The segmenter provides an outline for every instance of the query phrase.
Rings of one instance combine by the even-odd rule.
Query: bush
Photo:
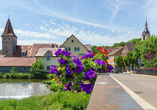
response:
[[[15,74],[11,74],[11,78],[14,79],[20,79],[21,78],[21,74],[19,73],[13,73]]]
[[[34,78],[43,78],[42,73],[43,75],[43,68],[44,68],[42,63],[40,58],[39,60],[38,60],[32,64],[30,71],[33,75],[34,73]]]
[[[50,80],[54,78],[54,74],[48,74],[46,75],[47,79],[49,79]]]
[[[12,67],[12,69],[10,71],[11,74],[15,74],[15,67]]]
[[[0,71],[0,78],[2,78],[2,74],[3,75]]]
[[[30,73],[25,73],[21,74],[21,79],[30,79],[31,75]]]
[[[9,73],[5,73],[3,77],[4,78],[11,78],[11,74]]]

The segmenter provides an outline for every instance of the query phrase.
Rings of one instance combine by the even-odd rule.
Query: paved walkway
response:
[[[91,97],[88,105],[87,110],[142,110],[142,109],[133,99],[117,82],[108,74],[109,75],[105,74],[107,75],[98,75]]]

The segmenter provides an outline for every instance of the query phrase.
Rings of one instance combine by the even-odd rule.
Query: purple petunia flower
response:
[[[50,73],[58,75],[58,78],[60,74],[59,70],[58,70],[56,65],[51,65],[51,69],[49,73]],[[53,67],[53,68],[52,69],[52,67]]]
[[[93,67],[91,67],[91,70],[95,71],[95,68]]]
[[[88,80],[93,79],[93,76],[95,76],[94,73],[97,73],[92,70],[90,70],[84,73],[86,76],[83,77]]]
[[[87,54],[80,58],[83,59],[88,58],[86,59],[91,58],[93,58],[92,53],[91,51],[87,50],[89,52]]]
[[[101,66],[101,65],[105,65],[105,62],[100,60],[101,59],[98,59],[94,62],[98,62],[96,63]]]
[[[77,65],[77,68],[76,66],[75,70],[77,73],[81,73],[83,71],[84,67],[81,65]]]
[[[72,55],[73,58],[72,59],[74,63],[78,65],[82,65],[82,63],[77,56]]]
[[[73,74],[74,73],[73,69],[71,72],[70,67],[70,65],[68,65],[65,70],[66,75],[68,76]]]
[[[64,50],[60,53],[62,53],[62,55],[69,57],[70,57],[70,55],[71,53]]]
[[[57,60],[59,61],[57,62],[60,62],[61,65],[67,65],[68,61],[62,58]]]
[[[99,67],[97,71],[100,73],[101,71],[101,69]]]
[[[92,89],[93,91],[93,86],[90,82],[90,84],[84,84],[80,82],[80,88],[84,89],[82,90],[84,91],[88,94],[91,93]]]
[[[61,54],[62,50],[60,49],[58,49],[55,53],[56,57],[57,57]]]
[[[50,73],[54,74],[57,70],[57,65],[51,65],[51,69],[49,73]],[[53,68],[52,69],[52,67],[53,67]]]
[[[66,87],[65,90],[67,90],[71,91],[71,88],[69,88],[73,85],[72,84],[70,81],[67,85],[64,86]]]
[[[110,71],[114,68],[110,65],[108,65],[108,72],[112,72]]]

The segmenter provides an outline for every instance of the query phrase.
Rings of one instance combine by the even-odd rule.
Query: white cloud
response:
[[[38,28],[42,29],[40,30],[47,31],[47,29],[42,26]]]
[[[56,36],[54,34],[46,33],[42,33],[31,31],[24,31],[20,29],[14,29],[15,33],[17,36],[18,37],[24,36],[27,37],[34,37],[41,38],[52,39],[56,39]]]
[[[24,24],[27,25],[31,25],[28,23]]]
[[[53,20],[50,20],[51,25],[52,24],[56,24],[57,23],[53,22]]]
[[[53,40],[52,41],[50,40],[39,40],[35,39],[31,40],[18,40],[17,38],[17,45],[33,45],[35,43],[40,43],[44,44],[53,43],[62,44],[64,42],[57,42]]]

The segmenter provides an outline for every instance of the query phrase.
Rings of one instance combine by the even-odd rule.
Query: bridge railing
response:
[[[157,70],[155,69],[148,69],[146,70],[138,70],[137,69],[136,74],[140,74],[153,75],[157,75]]]

